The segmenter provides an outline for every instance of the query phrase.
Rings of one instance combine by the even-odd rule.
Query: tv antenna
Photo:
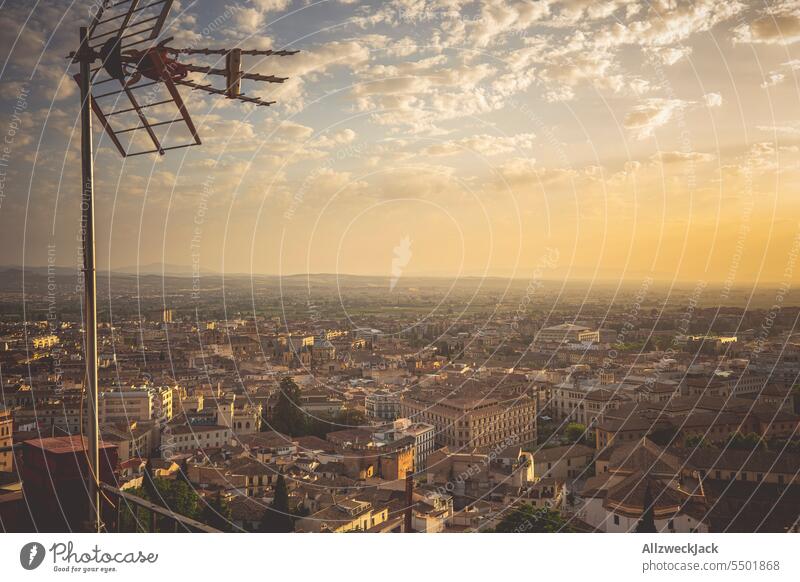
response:
[[[172,37],[158,40],[174,0],[104,0],[97,6],[89,27],[81,27],[79,48],[68,56],[80,69],[74,77],[80,87],[81,99],[81,155],[82,177],[81,231],[83,248],[86,384],[89,406],[88,422],[89,500],[88,530],[96,532],[102,531],[100,496],[97,339],[96,268],[94,225],[92,111],[122,157],[152,154],[164,155],[166,151],[198,145],[202,142],[178,88],[180,86],[260,106],[268,106],[275,103],[242,93],[242,81],[281,83],[287,78],[246,72],[242,68],[242,56],[289,56],[299,52],[286,50],[200,49],[171,47]],[[225,56],[225,68],[215,68],[181,61],[184,55]],[[224,77],[224,87],[189,78],[192,73]],[[171,132],[180,134],[177,143],[169,141]]]

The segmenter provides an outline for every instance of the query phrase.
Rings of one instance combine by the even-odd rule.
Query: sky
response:
[[[181,0],[174,5],[164,33],[175,47],[285,48],[302,51],[292,57],[244,57],[247,71],[291,77],[281,85],[244,82],[245,93],[278,101],[268,109],[189,91],[184,94],[203,141],[203,146],[123,160],[95,127],[98,268],[115,269],[159,263],[224,273],[344,273],[370,275],[498,276],[639,281],[646,277],[683,282],[772,285],[800,281],[800,196],[800,4],[795,1],[722,1],[545,0],[540,2],[439,0],[359,1],[252,0],[239,2]],[[88,22],[93,2],[0,2],[0,140],[0,265],[79,264],[79,97],[66,54],[76,47],[77,27]]]

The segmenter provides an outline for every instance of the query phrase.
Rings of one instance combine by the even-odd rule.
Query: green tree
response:
[[[127,532],[150,531],[150,523],[151,517],[149,511],[145,509],[120,498],[119,503],[122,504],[119,515],[120,522],[119,529],[122,532]],[[144,498],[143,490],[141,488],[128,491],[135,495]]]
[[[654,515],[654,502],[652,496],[650,480],[648,481],[645,489],[643,501],[643,513],[635,529],[636,533],[657,533]]]
[[[360,411],[353,409],[346,409],[331,417],[327,415],[310,416],[307,418],[305,434],[324,438],[330,432],[345,429],[351,427],[357,427],[366,425],[367,421],[365,415]]]
[[[586,436],[586,425],[580,423],[572,422],[567,425],[565,429],[564,433],[566,437],[570,442],[577,443],[582,443]]]
[[[270,507],[266,508],[259,526],[259,531],[267,533],[285,533],[293,531],[294,527],[294,520],[289,510],[288,493],[285,480],[283,475],[279,475],[276,482],[273,501]]]
[[[680,441],[678,440],[679,434],[677,428],[673,426],[668,426],[654,430],[647,435],[647,438],[652,441],[661,446],[667,447],[670,446],[677,446]]]
[[[742,435],[741,433],[735,433],[730,439],[727,446],[732,449],[739,450],[746,450],[750,451],[755,450],[762,450],[766,448],[766,446],[762,438],[757,433],[750,433],[746,435]]]
[[[494,530],[495,533],[541,533],[568,532],[572,530],[558,512],[545,508],[536,508],[528,503],[514,508],[508,513],[503,518]]]
[[[197,519],[199,515],[199,497],[191,485],[180,479],[172,479],[156,478],[147,480],[146,476],[143,480],[143,486],[128,492],[163,507],[176,514],[193,519]],[[152,531],[152,515],[150,511],[133,504],[122,501],[123,505],[120,517],[121,521],[121,531]],[[173,523],[166,518],[158,518],[158,531],[173,531]],[[153,488],[149,490],[144,485],[150,482]]]
[[[152,501],[163,505],[168,509],[175,513],[195,519],[199,516],[200,510],[200,499],[194,487],[181,480],[173,479],[156,479],[155,481],[160,497]]]
[[[696,448],[703,448],[709,446],[702,435],[690,435],[685,438],[684,443],[684,447],[693,449]]]
[[[345,409],[337,414],[334,419],[335,424],[339,427],[333,430],[349,427],[355,427],[364,426],[367,422],[366,418],[363,412],[355,409]]]
[[[176,479],[185,482],[185,483],[190,486],[194,486],[193,485],[190,480],[186,471],[183,467],[180,467],[176,475]]]
[[[158,498],[155,483],[155,474],[151,458],[148,458],[146,463],[142,480],[142,488],[147,499],[155,501]]]
[[[274,430],[292,436],[302,436],[306,434],[306,414],[301,408],[301,393],[299,388],[295,382],[289,377],[285,377],[280,383],[278,400],[269,423],[262,428],[265,430]]]
[[[204,499],[202,509],[199,520],[204,523],[221,531],[226,532],[231,531],[232,527],[232,515],[230,507],[227,501],[222,495],[219,490],[215,496],[210,499]]]

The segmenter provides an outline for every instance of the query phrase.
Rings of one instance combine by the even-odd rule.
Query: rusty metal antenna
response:
[[[156,43],[167,20],[174,0],[103,0],[97,7],[89,27],[81,27],[79,48],[68,56],[80,69],[74,77],[80,87],[81,99],[81,158],[82,180],[81,229],[83,250],[85,358],[86,390],[89,405],[87,439],[89,470],[88,487],[90,498],[87,530],[102,532],[100,491],[96,282],[93,169],[92,111],[121,156],[128,157],[156,153],[162,155],[167,151],[201,144],[201,140],[178,89],[179,85],[260,106],[268,106],[276,102],[245,95],[241,90],[242,80],[281,83],[286,78],[243,72],[242,55],[289,56],[298,52],[285,50],[199,49],[181,49],[168,46],[171,37]],[[225,55],[225,69],[180,62],[179,56],[192,55]],[[192,72],[225,77],[226,87],[218,88],[186,78]],[[169,133],[177,125],[189,133],[176,143],[166,143]],[[142,148],[136,141],[141,134],[150,145]],[[110,89],[95,94],[93,89],[105,85]],[[115,120],[133,119],[120,127]],[[167,95],[159,95],[161,88],[166,88]]]

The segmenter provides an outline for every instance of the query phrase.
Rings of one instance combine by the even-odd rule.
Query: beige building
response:
[[[187,464],[187,474],[190,481],[194,484],[201,487],[214,485],[243,496],[260,498],[266,495],[277,480],[279,473],[279,469],[276,465],[262,462],[249,458],[240,458],[221,465],[214,464],[205,459]]]
[[[353,499],[343,499],[336,502],[332,505],[297,521],[295,531],[304,532],[331,532],[340,533],[356,531],[365,531],[382,523],[387,520],[389,511],[387,507],[374,508],[370,502]]]
[[[536,442],[536,402],[527,395],[499,398],[477,398],[437,399],[435,395],[427,394],[405,395],[400,403],[401,415],[417,423],[426,423],[435,426],[435,441],[442,446],[448,446],[455,450],[462,448],[475,448],[484,449],[514,442],[523,444]]]
[[[760,451],[754,455],[752,451],[711,447],[685,448],[664,448],[646,438],[602,450],[596,458],[596,475],[588,480],[579,494],[577,517],[600,531],[611,532],[634,531],[647,506],[651,507],[656,530],[660,532],[726,532],[730,533],[785,532],[796,526],[798,511],[798,475],[800,471],[800,455],[790,451]]]
[[[233,433],[239,436],[256,433],[260,431],[262,414],[262,405],[258,404],[247,404],[242,407],[234,409],[232,423]]]
[[[123,391],[103,392],[99,394],[98,404],[99,424],[129,423],[135,421],[145,421],[153,418],[154,400],[154,394],[149,390],[125,390]]]
[[[632,399],[631,395],[637,386],[619,383],[609,384],[584,384],[568,381],[553,387],[551,407],[552,415],[557,419],[580,423],[590,427],[594,426],[604,414],[611,410],[615,410]]]
[[[568,445],[539,450],[533,453],[533,480],[537,482],[543,479],[550,478],[562,482],[579,477],[586,478],[593,476],[586,471],[593,460],[595,449],[582,445]]]
[[[232,434],[229,427],[217,425],[186,425],[177,427],[165,427],[161,440],[162,455],[166,458],[175,455],[207,448],[219,448],[230,443]]]
[[[166,386],[157,389],[154,396],[153,409],[153,418],[168,421],[173,418],[174,412],[173,402],[175,390],[173,387]]]
[[[118,455],[118,461],[122,463],[132,458],[148,458],[159,443],[159,428],[154,421],[135,421],[128,424],[124,423],[100,426],[101,440],[117,445]]]
[[[540,343],[562,343],[566,341],[579,341],[580,336],[585,333],[591,331],[588,327],[573,324],[565,323],[563,324],[542,328],[536,335],[536,341]]]
[[[13,440],[12,436],[13,432],[13,425],[11,411],[0,405],[0,448],[11,447]],[[13,452],[9,450],[0,453],[0,472],[9,472],[13,470]]]

